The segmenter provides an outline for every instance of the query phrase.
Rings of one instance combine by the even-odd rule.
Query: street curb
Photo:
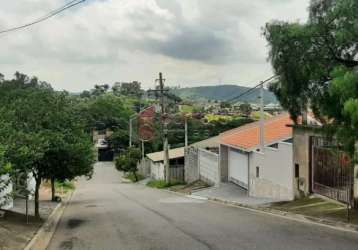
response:
[[[224,200],[217,198],[204,197],[199,199],[207,198],[207,201],[226,205],[230,206],[237,207],[248,210],[254,212],[262,213],[263,214],[276,216],[282,218],[304,223],[327,227],[331,229],[348,232],[358,233],[358,226],[346,223],[317,218],[288,212],[283,211],[267,207],[257,206],[253,206],[231,201]],[[156,189],[158,190],[177,195],[182,196],[193,199],[198,199],[196,195],[186,194],[166,189]]]
[[[354,233],[358,233],[358,226],[346,223],[340,222],[324,219],[298,214],[293,213],[279,210],[268,207],[257,206],[253,206],[240,203],[236,202],[228,201],[216,198],[208,198],[209,201],[215,202],[223,204],[242,208],[248,210],[261,213],[273,215],[279,217],[288,219],[300,222],[318,225],[328,227],[332,229]]]
[[[70,202],[75,191],[72,191],[68,196],[66,200],[66,201],[60,203],[56,206],[47,219],[24,249],[25,250],[46,250],[47,247],[50,242],[59,222],[66,207],[69,203]]]

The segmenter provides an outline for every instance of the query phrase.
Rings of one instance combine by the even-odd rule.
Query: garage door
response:
[[[246,189],[248,189],[248,155],[245,153],[234,149],[230,149],[229,152],[229,160],[228,164],[229,168],[228,167],[229,177],[229,181],[230,181],[237,184]]]

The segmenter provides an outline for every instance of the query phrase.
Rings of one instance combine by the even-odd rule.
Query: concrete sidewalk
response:
[[[224,202],[235,203],[250,206],[264,206],[274,202],[278,202],[280,200],[276,200],[267,198],[260,198],[252,197],[248,196],[248,191],[232,183],[221,183],[219,187],[213,187],[198,191],[191,194],[193,195],[203,197],[213,200],[226,201]]]

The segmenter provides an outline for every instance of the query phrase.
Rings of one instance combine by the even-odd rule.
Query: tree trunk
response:
[[[136,171],[133,172],[135,179],[135,181],[138,182],[138,177],[136,173]]]
[[[40,218],[39,207],[39,191],[41,183],[41,178],[36,178],[35,195],[35,216],[36,218]]]
[[[52,197],[51,199],[53,202],[56,201],[55,195],[56,197],[55,183],[55,179],[53,176],[51,179],[51,196],[52,194],[51,198]]]

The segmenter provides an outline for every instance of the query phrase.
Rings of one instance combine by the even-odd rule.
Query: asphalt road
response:
[[[282,218],[206,201],[196,200],[180,196],[163,191],[148,188],[142,185],[128,184],[121,183],[120,173],[116,171],[112,165],[108,164],[98,163],[95,168],[95,176],[89,181],[81,180],[69,206],[67,207],[49,246],[48,250],[63,249],[124,250],[128,249],[132,250],[141,249],[145,250],[174,249],[186,250],[191,249],[251,249],[278,250],[282,249],[297,250],[311,249],[316,250],[341,250],[358,249],[358,234],[333,230],[329,228],[315,225],[302,223]]]

